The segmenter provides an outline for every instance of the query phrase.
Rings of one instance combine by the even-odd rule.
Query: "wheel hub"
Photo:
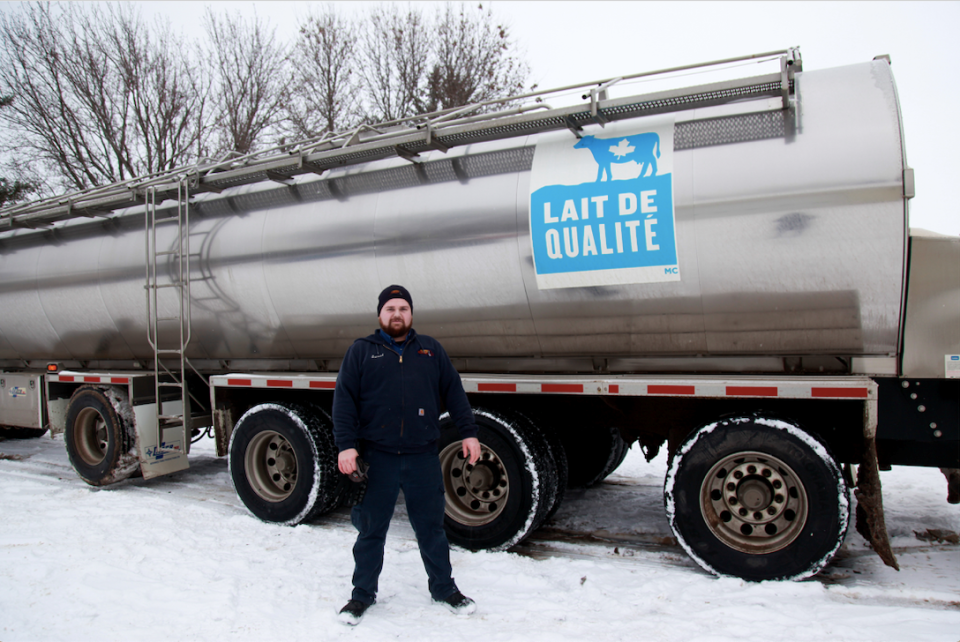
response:
[[[481,444],[481,458],[472,466],[462,454],[462,442],[457,441],[444,448],[440,455],[441,469],[444,481],[446,505],[446,514],[459,523],[469,526],[478,526],[492,522],[502,513],[509,495],[509,483],[505,468],[498,455],[492,450]]]
[[[72,427],[78,454],[85,464],[92,466],[98,465],[105,459],[109,443],[107,424],[98,411],[92,408],[84,408],[78,415]]]
[[[289,497],[296,486],[298,467],[296,455],[289,441],[276,431],[264,431],[253,437],[245,454],[245,468],[251,487],[262,499],[272,502],[280,502]]]
[[[737,492],[737,496],[740,505],[745,507],[749,510],[764,510],[769,507],[773,498],[773,494],[771,486],[763,480],[758,478],[748,478],[738,485]]]
[[[708,526],[719,539],[732,548],[750,554],[765,554],[784,548],[798,537],[806,521],[808,509],[808,500],[802,484],[792,469],[780,459],[758,452],[741,452],[723,458],[710,469],[701,487],[701,511]]]

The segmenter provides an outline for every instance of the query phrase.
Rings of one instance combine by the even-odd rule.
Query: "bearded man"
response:
[[[404,286],[390,285],[381,292],[378,302],[379,331],[354,342],[347,352],[338,375],[333,404],[334,433],[339,453],[339,470],[347,475],[357,472],[360,451],[368,467],[366,491],[361,502],[352,509],[351,520],[359,532],[353,551],[355,563],[352,598],[339,612],[339,621],[355,626],[376,599],[379,576],[383,565],[385,540],[399,492],[402,488],[409,518],[415,532],[433,600],[456,613],[469,614],[477,610],[474,601],[464,596],[453,581],[448,542],[443,526],[445,499],[438,453],[441,408],[446,406],[463,439],[463,455],[473,465],[481,455],[476,424],[459,376],[441,345],[429,336],[419,335],[412,328],[413,298]]]

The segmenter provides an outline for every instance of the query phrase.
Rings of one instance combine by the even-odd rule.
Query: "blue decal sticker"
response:
[[[180,440],[170,442],[161,442],[160,447],[150,446],[146,448],[146,457],[155,463],[165,459],[176,459],[182,454]],[[175,452],[168,451],[171,447]]]
[[[543,289],[673,281],[680,280],[675,227],[672,172],[673,122],[662,120],[644,122],[639,132],[637,123],[610,124],[600,135],[584,135],[578,141],[567,132],[543,137],[538,141],[531,176],[530,225],[534,262],[539,287]]]
[[[620,163],[632,162],[649,165],[642,172],[646,175],[657,175],[657,160],[660,156],[660,143],[658,134],[652,132],[631,136],[599,139],[591,135],[584,136],[574,145],[574,149],[589,149],[598,165],[597,183],[603,179],[612,180],[611,163]],[[611,144],[615,139],[616,145]]]

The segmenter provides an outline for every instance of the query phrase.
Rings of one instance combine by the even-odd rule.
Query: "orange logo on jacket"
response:
[[[420,349],[419,351],[418,349],[418,354],[427,355],[425,356],[433,357],[434,355],[431,350],[425,349]]]

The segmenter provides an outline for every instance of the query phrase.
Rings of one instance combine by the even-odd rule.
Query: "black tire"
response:
[[[850,505],[848,489],[840,468],[825,444],[795,424],[756,416],[731,418],[701,428],[685,440],[672,459],[667,471],[664,493],[667,516],[674,534],[688,554],[704,569],[716,575],[733,576],[752,581],[773,580],[800,580],[816,574],[829,562],[843,541],[849,522]]]
[[[323,505],[312,514],[315,516],[325,514],[341,506],[348,491],[357,484],[350,481],[348,477],[339,472],[338,459],[338,452],[333,431],[333,420],[326,408],[316,404],[309,403],[304,405],[309,412],[319,419],[320,426],[316,436],[318,451],[323,462],[323,468],[329,475],[332,470],[336,483],[330,483],[323,499]]]
[[[94,486],[105,486],[125,479],[139,469],[140,463],[135,449],[136,439],[132,422],[128,419],[133,417],[126,391],[119,388],[102,388],[91,386],[82,386],[74,392],[68,404],[65,425],[65,444],[69,459],[77,474],[87,483]]]
[[[613,428],[616,434],[612,436],[615,443],[615,450],[612,454],[612,456],[608,461],[608,465],[602,474],[601,481],[605,479],[619,468],[625,459],[631,446],[623,439],[619,429]]]
[[[569,482],[569,464],[566,453],[558,433],[550,426],[545,424],[539,417],[523,415],[519,413],[512,414],[526,422],[528,429],[537,433],[547,446],[548,457],[553,466],[555,473],[550,503],[543,521],[545,522],[553,517],[562,505]]]
[[[29,439],[38,438],[42,436],[47,432],[47,428],[30,428],[18,427],[0,426],[0,438],[7,439]]]
[[[482,449],[481,460],[471,467],[462,456],[462,441],[454,424],[446,414],[441,418],[440,459],[446,494],[445,525],[449,542],[473,550],[487,549],[505,550],[516,544],[541,525],[556,499],[556,471],[546,442],[526,419],[497,411],[475,408],[474,413]]]
[[[627,447],[621,436],[618,428],[610,425],[595,429],[577,430],[565,429],[560,432],[560,437],[566,453],[577,453],[574,457],[569,457],[569,488],[588,488],[601,482],[619,466],[626,454]]]
[[[237,494],[246,507],[258,518],[267,522],[295,525],[335,508],[339,502],[342,487],[329,419],[319,409],[288,403],[265,403],[251,408],[240,418],[232,432],[228,453],[229,469]]]

